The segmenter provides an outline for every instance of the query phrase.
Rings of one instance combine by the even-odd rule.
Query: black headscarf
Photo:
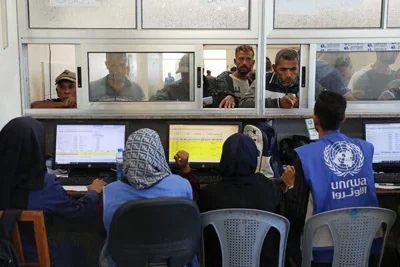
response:
[[[234,134],[227,139],[224,144],[220,164],[221,174],[224,180],[229,180],[234,181],[240,184],[252,184],[258,181],[259,178],[254,174],[257,168],[257,163],[258,151],[254,141],[248,136],[240,133],[236,133],[238,134]]]
[[[26,209],[28,202],[28,198],[29,192],[43,188],[45,174],[47,169],[45,163],[45,130],[43,124],[33,118],[27,117],[20,117],[12,120],[0,131],[0,153],[1,157],[0,164],[0,210],[12,208],[22,209]]]

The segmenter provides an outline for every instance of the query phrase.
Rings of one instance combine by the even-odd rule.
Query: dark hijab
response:
[[[20,117],[12,120],[0,131],[0,152],[1,156],[0,165],[0,210],[12,208],[26,209],[28,204],[28,196],[30,191],[38,190],[42,188],[44,184],[44,179],[46,171],[45,158],[45,131],[43,124],[32,118],[28,117]]]
[[[240,133],[236,133],[238,134],[234,134],[227,139],[224,144],[220,164],[221,174],[224,180],[230,181],[234,181],[240,184],[253,184],[258,181],[259,178],[254,174],[257,168],[257,163],[258,151],[254,141],[248,136]]]

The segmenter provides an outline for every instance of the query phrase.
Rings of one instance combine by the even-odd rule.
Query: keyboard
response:
[[[89,185],[99,176],[70,176],[68,177],[62,177],[58,178],[59,182],[63,185],[66,186],[85,185]],[[110,178],[103,180],[106,181],[108,183],[110,183],[114,181],[116,181],[116,177],[108,177]]]
[[[396,184],[400,184],[400,173],[374,173],[374,177],[375,183],[381,183],[379,184],[385,183]]]
[[[209,184],[216,183],[222,180],[222,177],[217,175],[201,175],[197,176],[198,179],[200,184]]]

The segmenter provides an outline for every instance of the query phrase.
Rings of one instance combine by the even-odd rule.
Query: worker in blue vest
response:
[[[291,229],[288,247],[288,254],[300,262],[300,239],[305,220],[313,215],[323,212],[341,208],[366,206],[367,207],[378,207],[378,202],[374,182],[372,163],[374,149],[373,145],[363,140],[350,138],[340,132],[339,128],[345,120],[346,100],[342,95],[329,91],[323,91],[319,95],[314,107],[314,123],[319,135],[318,141],[295,149],[296,153],[294,165],[295,169],[295,182],[294,189],[287,193],[288,202],[285,212],[291,223]],[[314,240],[313,258],[314,264],[318,266],[331,263],[333,259],[333,243],[330,233],[319,232]],[[380,239],[376,239],[372,248],[374,253],[376,247],[378,252],[380,247],[379,243]],[[298,253],[292,253],[297,247]]]

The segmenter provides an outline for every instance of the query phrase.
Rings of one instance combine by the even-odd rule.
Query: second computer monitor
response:
[[[400,168],[400,122],[363,122],[364,139],[374,145],[374,150],[373,161],[374,167],[378,168]]]
[[[221,157],[223,144],[227,138],[233,134],[240,132],[241,124],[239,123],[229,123],[225,124],[217,123],[209,123],[205,124],[199,123],[169,123],[169,146],[168,153],[169,163],[175,163],[174,157],[179,150],[184,150],[188,152],[191,165],[198,168],[203,168],[219,164]]]

